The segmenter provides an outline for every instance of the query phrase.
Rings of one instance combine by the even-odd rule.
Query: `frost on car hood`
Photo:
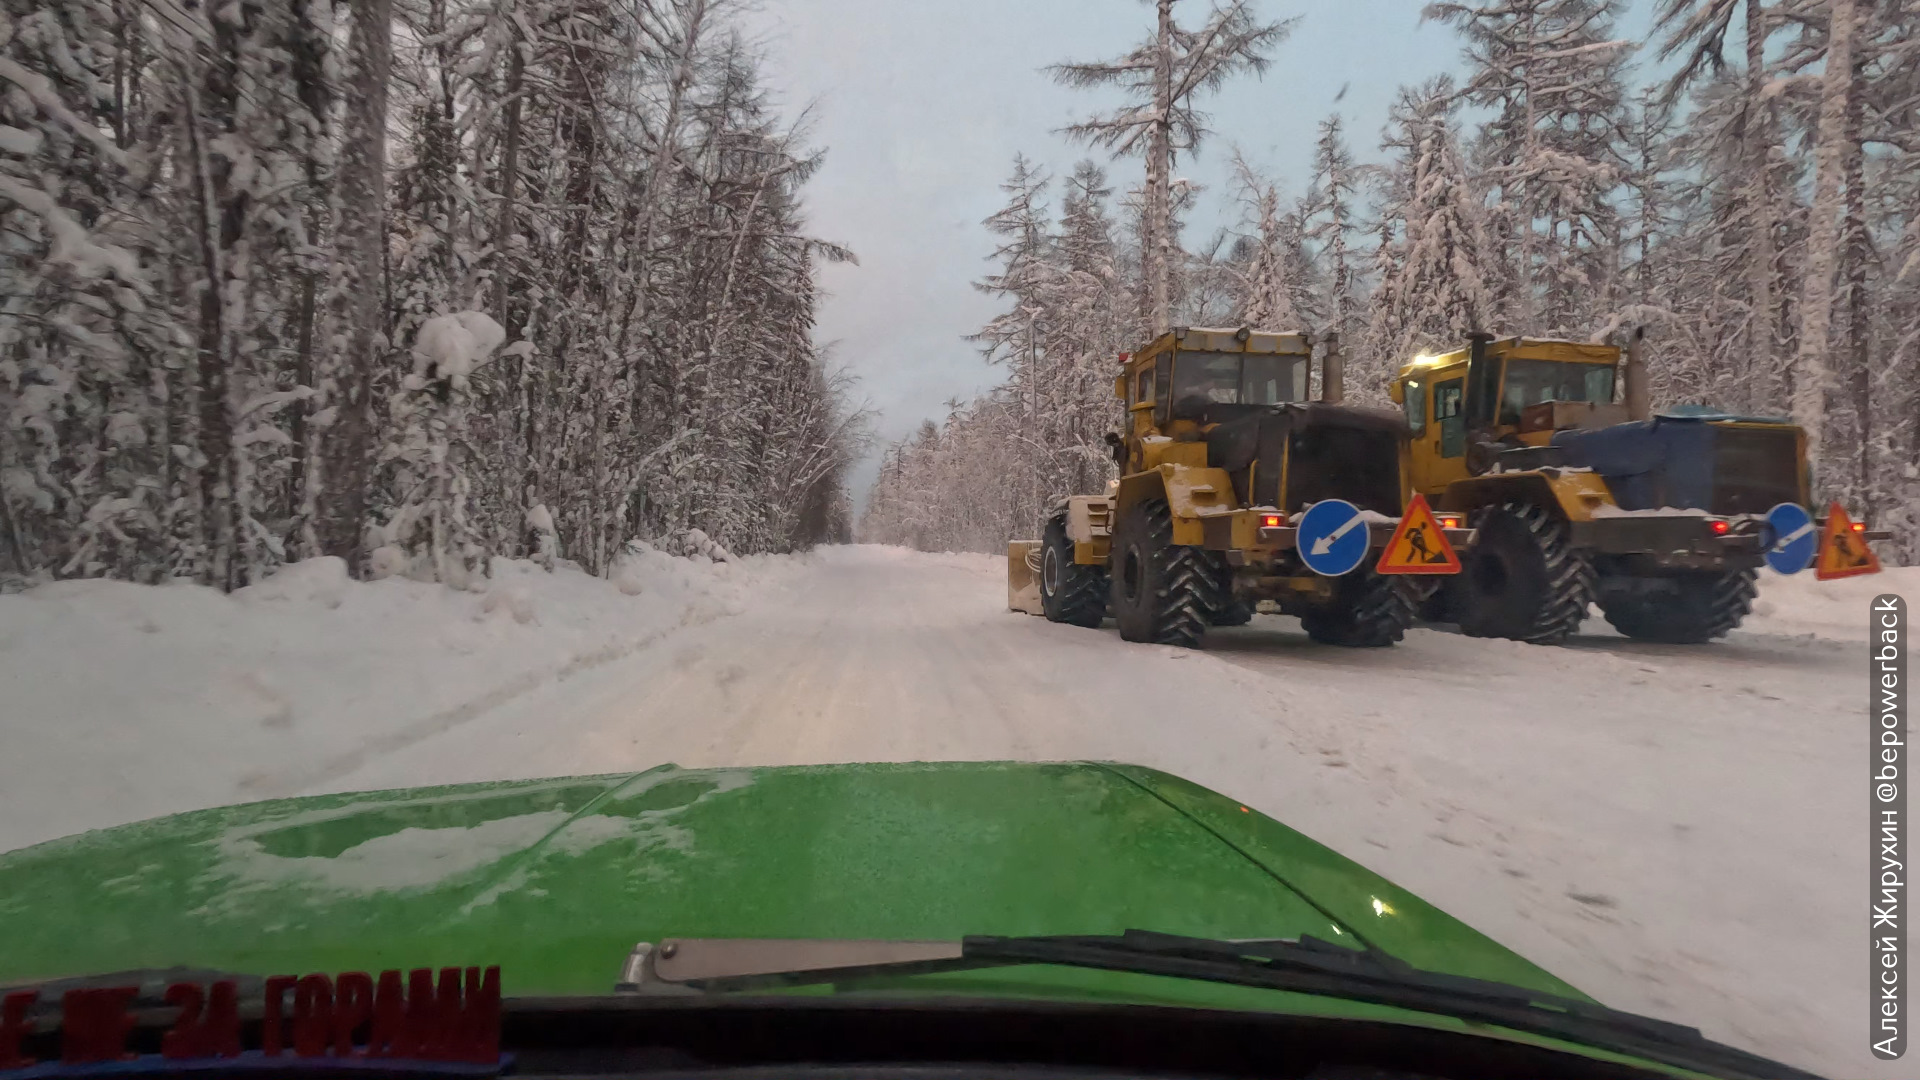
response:
[[[667,766],[642,773],[308,797],[184,814],[88,833],[0,856],[0,982],[180,965],[259,974],[500,963],[507,993],[607,993],[633,944],[668,937],[759,937],[956,939],[967,934],[1117,933],[1132,928],[1219,938],[1296,937],[1375,943],[1421,966],[1566,990],[1538,969],[1339,855],[1214,793],[1149,770],[1094,764],[961,763],[696,770]]]

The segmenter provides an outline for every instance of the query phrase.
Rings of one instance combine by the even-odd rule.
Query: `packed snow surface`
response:
[[[1121,759],[1169,770],[1244,801],[1394,879],[1613,1006],[1699,1025],[1709,1036],[1833,1075],[1889,1078],[1912,1073],[1868,1057],[1864,1035],[1867,855],[1865,642],[1870,599],[1889,591],[1920,599],[1920,568],[1829,582],[1764,575],[1754,618],[1727,640],[1695,648],[1646,645],[1615,636],[1597,616],[1566,647],[1544,648],[1418,628],[1393,650],[1345,650],[1312,645],[1290,617],[1258,615],[1248,627],[1213,632],[1203,653],[1141,644],[1004,611],[1004,558],[858,547],[713,563],[636,549],[608,579],[500,560],[481,590],[461,592],[402,578],[352,583],[335,560],[304,562],[232,597],[195,586],[147,587],[100,581],[59,582],[0,599],[0,850],[154,814],[292,794],[628,769],[922,759]],[[344,891],[376,890],[463,868],[547,824],[533,815],[496,824],[501,835],[415,829],[322,867],[264,855],[239,834],[222,843],[238,883],[317,875]]]

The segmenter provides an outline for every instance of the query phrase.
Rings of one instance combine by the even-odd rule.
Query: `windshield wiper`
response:
[[[1297,940],[1226,941],[1132,930],[1120,935],[1007,937],[970,935],[957,942],[929,942],[678,939],[638,947],[629,959],[619,989],[643,993],[739,992],[822,983],[851,984],[869,977],[929,974],[1028,964],[1049,964],[1225,983],[1344,999],[1494,1025],[1726,1077],[1765,1080],[1818,1080],[1811,1074],[1707,1039],[1695,1028],[1509,984],[1417,969],[1377,949],[1353,949],[1304,935]]]

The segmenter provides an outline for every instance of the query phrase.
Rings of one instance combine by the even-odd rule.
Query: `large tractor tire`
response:
[[[1561,643],[1580,626],[1595,596],[1595,576],[1590,563],[1570,546],[1567,524],[1547,509],[1531,503],[1511,502],[1484,509],[1476,519],[1477,537],[1464,563],[1454,614],[1463,633],[1477,637],[1503,638],[1544,645]]]
[[[1044,529],[1041,556],[1040,588],[1043,611],[1049,621],[1097,629],[1106,614],[1109,589],[1108,571],[1104,566],[1075,564],[1074,545],[1067,532],[1065,515],[1050,517]]]
[[[1124,640],[1196,648],[1201,644],[1210,614],[1220,609],[1223,599],[1219,586],[1224,577],[1221,557],[1207,549],[1172,544],[1172,516],[1164,499],[1137,502],[1121,514],[1112,542],[1110,608]]]
[[[1738,627],[1750,610],[1757,591],[1755,569],[1692,573],[1667,579],[1673,585],[1672,591],[1647,592],[1609,597],[1602,594],[1601,607],[1606,620],[1620,633],[1634,639],[1670,644],[1701,644],[1720,637]]]
[[[1319,643],[1347,647],[1385,647],[1399,642],[1415,619],[1418,601],[1414,589],[1402,579],[1377,573],[1371,566],[1364,566],[1336,580],[1334,597],[1327,605],[1302,613],[1301,625],[1312,640]]]

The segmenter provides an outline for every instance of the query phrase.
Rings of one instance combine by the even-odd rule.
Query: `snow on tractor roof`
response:
[[[1205,351],[1271,353],[1309,355],[1312,349],[1311,336],[1305,332],[1262,331],[1245,328],[1176,327],[1157,337],[1136,355],[1143,358],[1170,348],[1177,348],[1182,351]]]

